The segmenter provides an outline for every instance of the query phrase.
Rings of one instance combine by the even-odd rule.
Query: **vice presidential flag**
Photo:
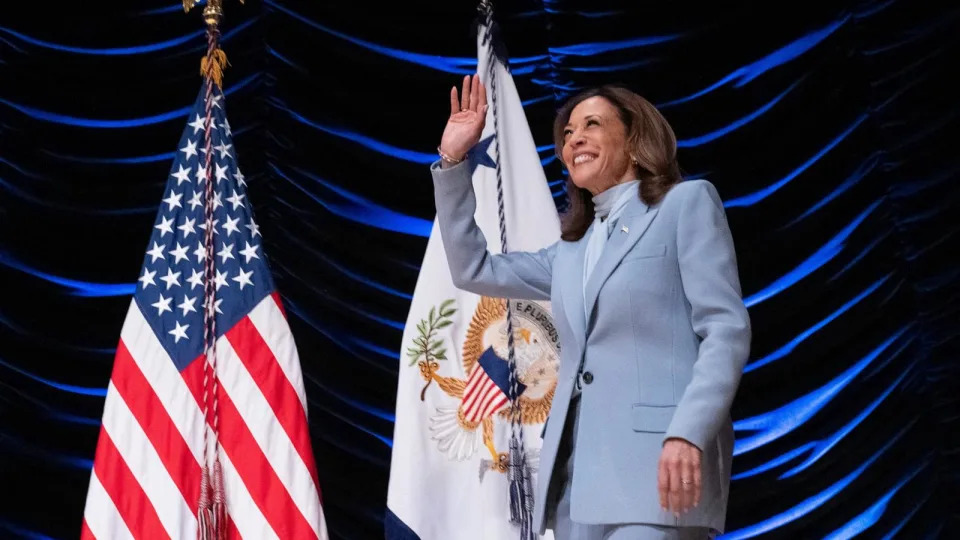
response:
[[[216,415],[210,410],[209,425],[217,417],[227,519],[227,537],[252,539],[327,538],[307,422],[305,392],[297,350],[263,254],[261,234],[253,218],[244,178],[239,169],[220,90],[212,92],[212,176],[206,178],[205,89],[200,91],[179,144],[130,306],[122,329],[109,385],[84,514],[81,538],[196,539],[203,458],[212,467],[215,432],[204,423],[204,267],[214,263],[213,301],[216,312]],[[206,226],[204,214],[206,182],[213,182],[213,260],[209,260],[204,245]]]
[[[506,468],[510,437],[508,386],[509,372],[505,313],[508,300],[512,306],[516,357],[524,419],[524,444],[535,465],[541,443],[540,435],[555,390],[559,360],[559,345],[548,302],[482,297],[456,289],[452,282],[436,220],[427,247],[405,328],[399,378],[393,451],[385,527],[388,540],[490,540],[519,538],[519,528],[511,523]],[[481,24],[478,34],[478,72],[487,89],[489,105],[484,132],[469,158],[478,205],[475,216],[492,252],[500,252],[496,165],[498,157],[502,172],[508,247],[512,251],[536,251],[559,240],[559,219],[517,91],[502,58],[488,64],[490,44],[483,41],[487,28]],[[490,85],[490,69],[496,72],[496,96]],[[499,140],[499,157],[495,152],[494,136]],[[494,113],[500,133],[494,133]]]

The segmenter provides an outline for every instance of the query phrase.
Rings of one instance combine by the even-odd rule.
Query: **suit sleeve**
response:
[[[702,450],[715,438],[729,414],[750,349],[751,333],[749,314],[743,302],[733,240],[719,195],[710,181],[692,181],[682,201],[678,217],[677,243],[679,268],[684,292],[691,307],[691,325],[701,340],[692,378],[679,402],[665,438],[675,437],[687,440]]]
[[[487,249],[487,242],[475,220],[476,202],[469,168],[465,162],[443,170],[436,161],[431,167],[433,178],[439,228],[453,282],[457,288],[485,296],[534,300],[550,300],[552,268],[557,243],[535,252],[512,252],[505,254],[490,254]]]

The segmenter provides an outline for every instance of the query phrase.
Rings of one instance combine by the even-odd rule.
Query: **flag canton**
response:
[[[190,114],[190,121],[182,134],[150,239],[134,297],[146,319],[178,368],[182,370],[201,354],[203,349],[203,323],[204,271],[206,259],[204,206],[206,201],[205,92],[202,88]],[[251,205],[246,195],[246,182],[238,166],[230,127],[226,117],[223,93],[216,89],[212,96],[211,151],[212,155],[211,178],[214,187],[213,208],[216,326],[217,336],[222,335],[233,326],[274,288],[262,251],[262,237],[252,215]]]

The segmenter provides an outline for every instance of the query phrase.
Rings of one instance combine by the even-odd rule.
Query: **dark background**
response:
[[[930,1],[792,2],[517,1],[496,3],[496,15],[512,58],[539,57],[513,67],[537,145],[548,146],[553,112],[575,89],[607,82],[622,82],[660,106],[681,140],[680,160],[687,174],[712,180],[726,202],[754,330],[751,362],[769,362],[746,373],[734,408],[738,445],[728,525],[737,536],[767,522],[767,537],[810,538],[861,530],[865,537],[949,538],[958,530],[958,265],[958,51],[959,9]],[[476,59],[473,2],[248,0],[245,6],[226,0],[223,46],[232,64],[226,74],[229,118],[275,278],[287,307],[306,377],[314,446],[331,538],[382,538],[401,332],[427,238],[403,230],[384,208],[429,222],[435,213],[427,167],[447,116],[447,93]],[[186,15],[174,0],[134,2],[27,2],[0,10],[0,476],[5,503],[0,508],[0,537],[77,537],[113,352],[129,300],[100,286],[135,281],[188,107],[200,86],[199,61],[205,46],[199,12]],[[562,170],[555,161],[545,166],[562,210]]]

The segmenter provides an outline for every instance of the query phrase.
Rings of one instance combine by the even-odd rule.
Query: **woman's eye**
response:
[[[599,125],[599,123],[598,121],[594,119],[591,119],[587,121],[587,125]]]

